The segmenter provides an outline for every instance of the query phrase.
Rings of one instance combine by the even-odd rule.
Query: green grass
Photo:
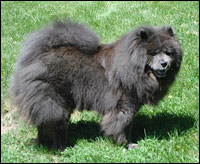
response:
[[[1,44],[2,48],[1,53],[1,107],[2,111],[1,126],[1,162],[5,163],[18,162],[78,162],[148,162],[154,163],[169,162],[175,163],[180,162],[186,163],[193,162],[199,162],[199,2],[186,2],[1,2],[2,7],[1,10]],[[174,27],[180,40],[184,53],[183,63],[177,79],[166,97],[161,101],[157,107],[143,106],[135,118],[133,135],[133,139],[138,142],[140,149],[128,150],[112,143],[110,139],[103,136],[99,129],[99,123],[101,119],[96,113],[85,111],[78,115],[73,115],[70,121],[69,132],[69,142],[70,146],[63,152],[53,150],[49,151],[45,147],[34,145],[34,139],[36,136],[36,129],[25,125],[17,116],[13,107],[8,100],[6,94],[11,74],[14,68],[16,59],[19,56],[21,45],[26,34],[41,27],[56,17],[62,18],[69,17],[73,20],[85,22],[91,26],[102,39],[102,42],[111,42],[138,25],[146,24],[159,25],[164,25],[169,24]]]

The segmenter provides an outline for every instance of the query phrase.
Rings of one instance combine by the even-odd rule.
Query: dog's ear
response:
[[[175,30],[170,26],[166,26],[165,28],[168,34],[172,37],[175,35]]]
[[[148,38],[148,31],[144,29],[142,29],[139,31],[139,35],[142,40],[146,41]]]

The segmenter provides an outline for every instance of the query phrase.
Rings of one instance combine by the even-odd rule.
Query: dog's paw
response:
[[[131,143],[127,145],[127,148],[130,149],[134,149],[139,148],[139,145],[134,143]]]

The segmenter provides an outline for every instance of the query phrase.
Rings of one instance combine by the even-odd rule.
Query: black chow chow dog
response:
[[[19,59],[17,62],[11,85],[11,90],[17,105],[18,105],[20,114],[38,128],[37,143],[45,145],[50,148],[54,148],[63,150],[67,145],[67,129],[70,115],[75,108],[81,110],[85,109],[90,110],[95,110],[103,115],[101,127],[106,136],[110,136],[118,145],[126,144],[128,148],[134,148],[138,145],[131,142],[132,119],[143,104],[147,104],[156,105],[159,100],[166,94],[169,87],[175,79],[180,67],[182,57],[181,46],[177,39],[173,29],[169,26],[160,26],[158,27],[144,26],[139,27],[125,35],[118,40],[110,44],[100,44],[98,35],[82,24],[74,23],[68,20],[64,22],[59,20],[54,22],[54,26],[45,28],[29,35],[26,40]]]

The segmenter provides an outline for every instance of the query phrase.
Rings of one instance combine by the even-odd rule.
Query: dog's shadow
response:
[[[100,126],[97,122],[93,121],[82,121],[82,120],[76,123],[69,123],[68,132],[68,146],[72,146],[73,147],[76,143],[77,141],[81,139],[85,139],[89,141],[93,141],[98,137],[103,136],[103,132],[101,132],[100,127]]]
[[[195,118],[190,116],[183,115],[179,115],[179,116],[167,113],[162,113],[150,118],[145,115],[139,115],[135,117],[133,125],[132,139],[134,142],[138,142],[137,141],[145,138],[146,137],[155,137],[159,139],[160,140],[165,139],[169,139],[171,134],[176,131],[178,134],[179,135],[183,135],[184,133],[185,132],[191,128],[192,128],[195,122]]]
[[[175,129],[177,131],[179,135],[181,135],[189,129],[193,127],[195,120],[194,118],[189,116],[181,115],[178,116],[167,113],[163,113],[155,116],[151,118],[145,115],[138,115],[134,118],[132,135],[132,139],[135,143],[140,140],[144,139],[146,137],[153,136],[159,139],[169,139],[169,134],[174,132]],[[100,126],[97,122],[91,121],[80,121],[76,123],[71,123],[69,124],[68,133],[68,144],[73,147],[79,139],[85,139],[89,141],[95,141],[97,137],[103,136],[103,132],[101,132],[100,127]]]

